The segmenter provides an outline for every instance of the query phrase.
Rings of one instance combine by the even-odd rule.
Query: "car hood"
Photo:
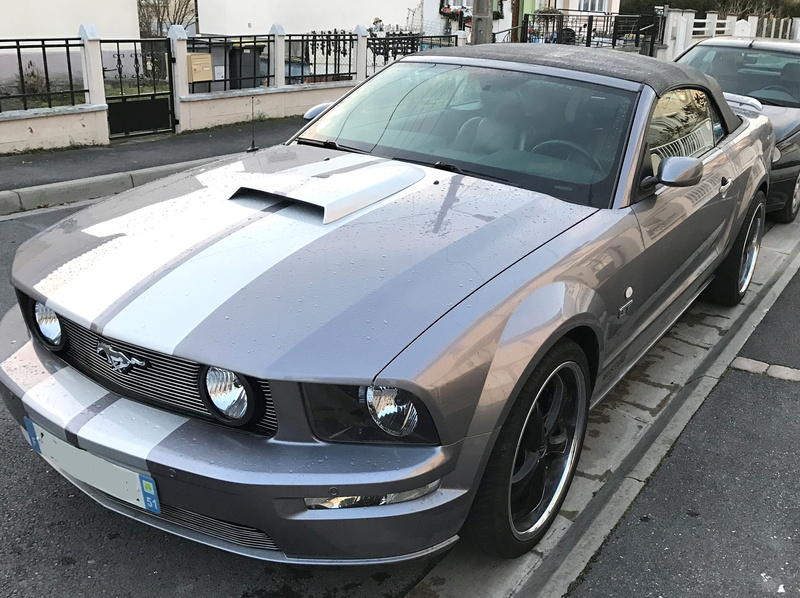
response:
[[[800,109],[797,108],[763,105],[761,113],[768,117],[773,127],[775,133],[776,143],[780,142],[795,133],[800,127]]]
[[[724,97],[736,112],[751,116],[753,113],[762,114],[768,117],[772,125],[777,143],[787,138],[800,129],[800,108],[784,107],[764,104],[755,98],[726,92]]]
[[[372,376],[441,316],[505,268],[598,210],[570,204],[532,191],[406,163],[328,149],[292,145],[239,156],[137,188],[71,216],[23,245],[15,258],[12,276],[14,285],[74,321],[106,337],[260,377],[305,380],[345,380]]]

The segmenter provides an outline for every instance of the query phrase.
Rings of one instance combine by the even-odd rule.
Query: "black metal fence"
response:
[[[111,136],[122,136],[163,131],[174,131],[173,89],[172,80],[172,56],[170,42],[166,39],[143,39],[139,40],[104,40],[100,42],[110,132]]]
[[[456,46],[458,37],[454,35],[423,36],[406,33],[387,33],[384,37],[372,36],[367,39],[367,75],[370,76],[388,64],[402,57],[422,51],[435,48]]]
[[[187,40],[187,50],[191,53],[204,53],[212,55],[212,81],[196,82],[189,83],[190,93],[201,93],[215,91],[226,91],[230,89],[246,89],[274,85],[274,74],[271,68],[271,53],[274,42],[274,35],[248,36],[213,36],[192,37]]]
[[[72,106],[86,103],[87,85],[83,76],[81,55],[83,44],[79,38],[65,38],[61,39],[40,39],[0,40],[0,112],[15,110],[27,110],[37,108],[50,108],[58,106]]]
[[[558,13],[536,13],[524,15],[520,34],[509,30],[506,37],[496,41],[512,41],[513,36],[529,43],[551,43],[595,47],[628,48],[637,50],[643,54],[654,56],[657,45],[663,42],[665,19],[663,12],[657,12],[652,15],[625,15],[613,13],[591,13],[563,10]]]
[[[357,41],[357,35],[334,30],[330,32],[326,32],[297,35],[285,35],[286,53],[285,78],[286,84],[298,84],[353,80],[356,76],[356,65],[354,59],[354,53]]]

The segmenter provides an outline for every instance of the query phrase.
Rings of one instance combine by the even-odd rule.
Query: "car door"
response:
[[[648,316],[641,324],[642,329],[665,312],[682,294],[694,292],[705,280],[705,275],[724,249],[728,229],[731,224],[737,193],[741,193],[745,181],[736,179],[733,165],[729,158],[732,141],[710,95],[701,89],[685,88],[667,92],[657,101],[649,122],[642,177],[658,172],[658,165],[662,159],[672,156],[692,157],[702,160],[704,169],[701,183],[690,187],[670,187],[658,184],[650,191],[639,195],[632,207],[641,227],[645,249],[642,259],[647,274],[640,282],[641,288],[636,289],[636,296],[645,303],[639,305]]]

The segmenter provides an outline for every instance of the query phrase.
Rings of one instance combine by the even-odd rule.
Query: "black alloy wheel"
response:
[[[535,368],[511,410],[497,440],[464,530],[466,536],[470,538],[486,553],[504,558],[513,558],[528,552],[543,537],[554,521],[565,498],[574,475],[586,431],[590,390],[588,363],[580,347],[570,339],[561,339]]]

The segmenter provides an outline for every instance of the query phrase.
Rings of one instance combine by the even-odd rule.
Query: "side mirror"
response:
[[[641,183],[642,188],[648,188],[652,187],[658,183],[671,187],[688,187],[696,185],[701,181],[703,173],[703,163],[699,159],[684,157],[668,157],[661,160],[658,170],[658,175],[647,177]]]
[[[304,114],[303,118],[307,120],[312,120],[332,105],[333,102],[325,102],[317,105],[311,108]]]

